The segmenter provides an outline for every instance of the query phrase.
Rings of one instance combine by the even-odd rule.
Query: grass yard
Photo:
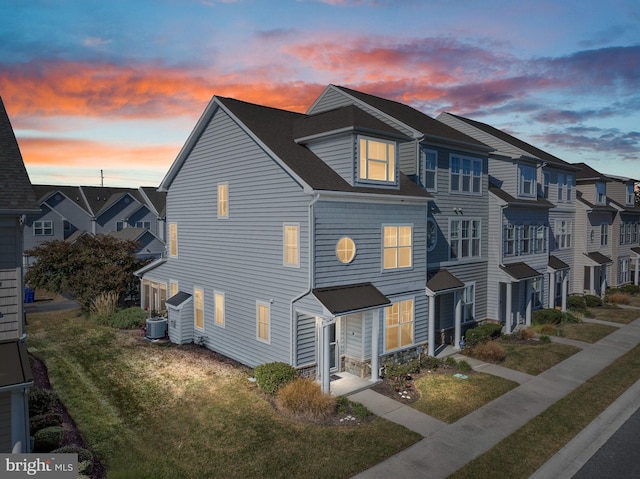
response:
[[[569,323],[558,325],[559,334],[555,334],[566,338],[590,343],[594,343],[610,334],[619,328],[609,325],[583,322],[584,323]]]
[[[640,307],[640,295],[633,295],[635,296],[631,296],[629,305],[631,306]]]
[[[420,436],[400,426],[379,418],[356,426],[322,426],[292,421],[280,416],[247,379],[249,371],[216,359],[209,351],[199,348],[147,343],[138,331],[121,331],[98,325],[80,316],[78,311],[28,315],[29,351],[46,363],[52,385],[76,422],[88,444],[103,463],[109,478],[189,478],[218,477],[227,479],[252,477],[287,478],[347,478],[418,441]]]
[[[582,430],[624,392],[640,378],[640,346],[637,346],[613,363],[515,432],[501,441],[488,451],[449,476],[450,479],[473,479],[487,477],[495,479],[512,479],[527,478],[539,468]],[[518,448],[514,452],[514,444]]]
[[[467,380],[456,377],[452,374],[431,374],[424,375],[417,380],[415,385],[420,391],[420,400],[410,405],[418,410],[445,422],[452,423],[472,412],[487,403],[518,386],[518,383],[502,378],[488,374],[471,372],[467,374]]]
[[[580,348],[574,346],[556,343],[547,343],[529,344],[502,342],[501,344],[504,348],[506,352],[506,359],[499,365],[532,375],[536,375],[552,367],[578,352]]]
[[[592,315],[592,318],[605,321],[628,324],[636,319],[640,318],[640,310],[620,308],[616,306],[605,305],[605,306],[592,308],[587,308]]]

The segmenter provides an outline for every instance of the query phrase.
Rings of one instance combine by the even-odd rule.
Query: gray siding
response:
[[[348,134],[311,143],[306,146],[342,177],[344,180],[353,185],[355,177],[355,138],[352,134]]]
[[[178,282],[181,290],[192,293],[194,286],[204,289],[205,335],[208,347],[250,366],[272,361],[291,361],[292,347],[291,300],[308,289],[308,206],[310,199],[283,169],[271,158],[222,110],[218,108],[170,187],[167,199],[167,223],[178,222],[178,257],[172,257],[153,272]],[[283,223],[297,223],[300,228],[300,268],[283,267]],[[270,344],[257,340],[256,300],[270,304],[271,330]],[[229,184],[229,219],[217,219],[217,184],[223,182]],[[225,293],[225,328],[214,326],[213,290]]]
[[[357,314],[355,315],[348,315],[343,317],[342,320],[344,323],[343,327],[341,328],[344,333],[343,340],[344,347],[342,349],[341,353],[352,358],[360,360],[364,359],[364,325],[362,315]]]
[[[296,328],[296,351],[295,366],[298,367],[314,364],[316,361],[316,345],[317,341],[316,334],[316,318],[313,316],[301,314],[297,315]]]

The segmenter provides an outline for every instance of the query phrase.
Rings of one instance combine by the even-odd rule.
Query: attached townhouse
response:
[[[157,192],[155,188],[143,187],[137,189],[102,187],[34,185],[41,211],[38,215],[28,215],[25,227],[25,249],[29,249],[47,241],[56,240],[73,241],[83,234],[110,234],[121,238],[132,239],[139,243],[138,256],[142,258],[159,258],[165,250],[165,195]],[[25,266],[29,264],[32,258],[25,258]]]
[[[31,370],[25,342],[26,338],[24,320],[22,266],[24,215],[37,213],[39,209],[35,194],[26,171],[17,141],[3,102],[0,97],[0,162],[3,166],[0,170],[0,363],[0,453],[30,453],[29,408],[29,390],[33,383]]]
[[[608,202],[616,211],[612,226],[612,260],[613,258],[610,286],[616,287],[628,284],[640,285],[639,279],[640,269],[640,208],[635,203],[635,196],[634,187],[637,180],[617,176],[607,175],[611,181],[607,183],[607,194]]]
[[[436,343],[458,340],[463,329],[486,317],[484,296],[486,289],[487,147],[411,108],[371,96],[330,85],[305,115],[214,96],[159,188],[167,192],[168,255],[140,270],[143,307],[167,309],[169,337],[175,343],[196,342],[250,366],[281,360],[320,380],[326,392],[332,372],[345,371],[376,380],[385,358],[425,351],[433,355]],[[442,206],[433,206],[434,193],[442,194]],[[392,115],[384,112],[386,107],[399,109]],[[333,93],[341,97],[332,104]]]

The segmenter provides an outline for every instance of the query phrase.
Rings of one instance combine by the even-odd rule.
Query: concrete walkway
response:
[[[485,363],[478,364],[465,357],[475,370],[500,375],[519,382],[519,386],[454,423],[449,425],[435,419],[370,390],[359,392],[350,398],[363,404],[376,414],[403,425],[423,435],[424,439],[373,467],[357,475],[356,479],[386,479],[393,477],[445,478],[476,457],[482,454],[617,359],[640,343],[640,319],[627,325],[615,324],[620,328],[594,344],[576,342],[584,349],[559,364],[536,376],[525,375],[498,367],[491,368]],[[552,474],[539,477],[571,477],[560,470],[566,463],[557,462]],[[611,407],[615,411],[617,407],[614,403]],[[580,443],[579,449],[587,445]]]

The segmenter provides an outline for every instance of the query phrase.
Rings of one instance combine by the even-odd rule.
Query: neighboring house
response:
[[[115,236],[140,239],[141,244],[137,253],[140,258],[159,258],[164,250],[165,226],[164,217],[165,213],[166,195],[151,188],[142,187],[137,189],[102,187],[34,185],[41,211],[39,215],[28,215],[25,230],[25,249],[29,249],[47,241],[56,240],[72,241],[80,234],[113,234],[131,227],[137,231]],[[25,258],[25,265],[30,264],[31,258]],[[140,234],[139,230],[144,230],[146,234]]]
[[[508,316],[512,320],[506,323],[508,334],[516,324],[530,324],[532,309],[544,307],[558,307],[566,311],[566,299],[571,290],[574,253],[572,240],[575,211],[575,176],[578,168],[513,136],[486,124],[448,113],[441,113],[437,119],[496,149],[489,155],[490,194],[490,251],[489,276],[503,279],[493,283],[488,295],[489,315],[503,322]]]
[[[29,390],[33,383],[26,349],[24,324],[22,268],[24,215],[36,213],[40,211],[9,118],[0,97],[0,162],[3,166],[0,170],[0,366],[0,453],[15,453],[30,452],[30,440],[28,406]]]
[[[613,261],[610,286],[615,287],[631,283],[640,286],[640,207],[635,204],[634,186],[637,180],[608,175],[610,181],[607,185],[607,195],[609,204],[618,211],[612,223],[613,240],[612,247],[612,257]]]
[[[428,259],[426,291],[429,301],[429,354],[433,355],[437,345],[452,344],[457,348],[463,331],[488,317],[486,297],[488,289],[487,265],[488,253],[488,193],[487,154],[493,148],[448,126],[407,105],[339,86],[329,85],[308,110],[307,114],[314,114],[353,104],[407,136],[411,141],[401,143],[398,160],[401,171],[412,178],[433,196],[434,200],[429,207],[427,219],[427,255]]]

